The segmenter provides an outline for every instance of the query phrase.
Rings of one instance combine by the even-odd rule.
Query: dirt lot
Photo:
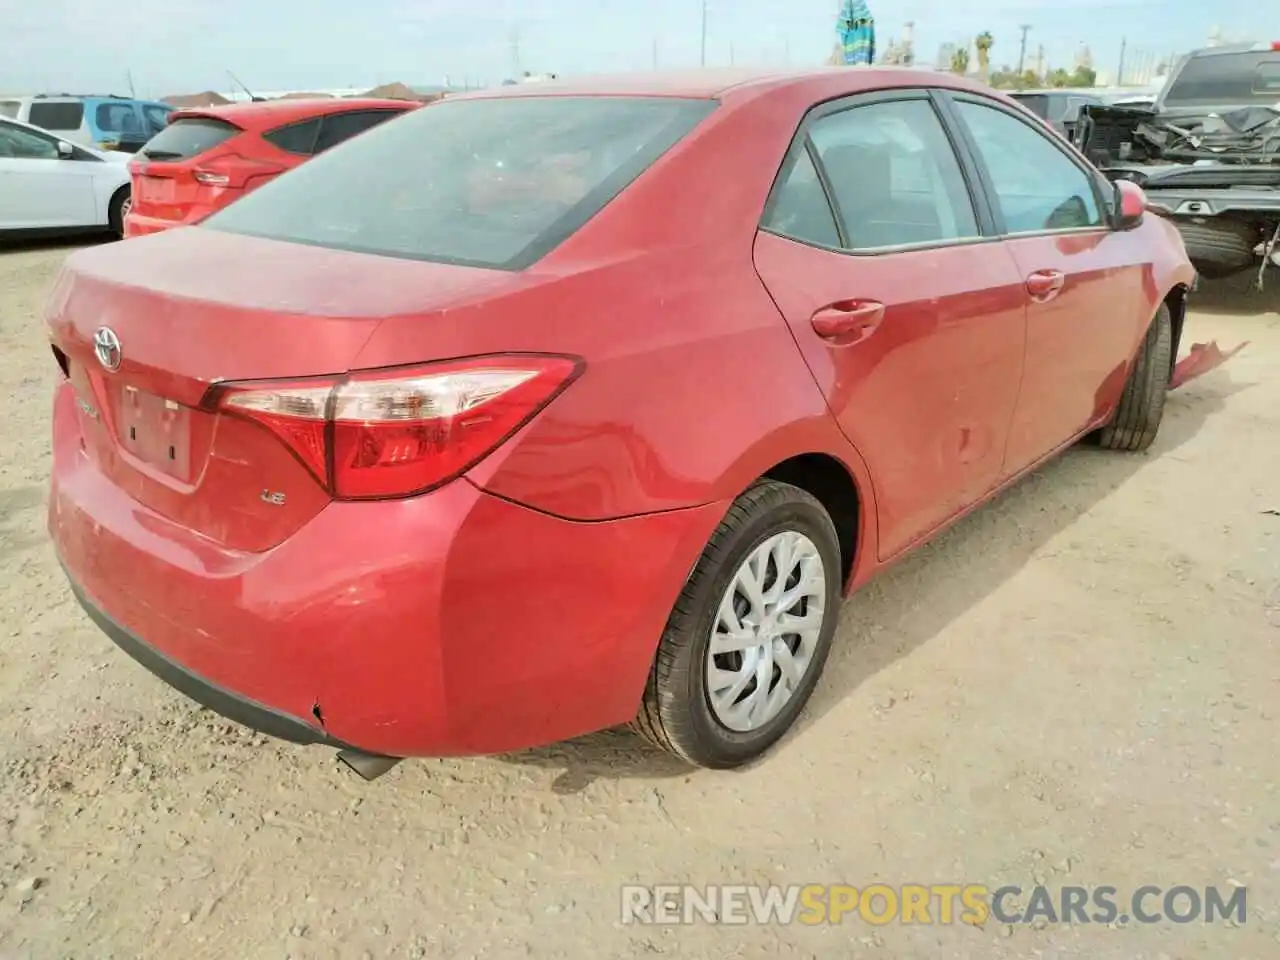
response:
[[[541,957],[731,957],[1168,958],[1280,957],[1280,514],[1280,283],[1266,298],[1213,288],[1198,294],[1190,337],[1253,344],[1227,366],[1173,394],[1155,452],[1135,457],[1079,449],[1055,463],[850,600],[829,668],[800,731],[761,765],[739,774],[692,773],[617,733],[508,758],[407,762],[373,785],[338,767],[330,752],[272,744],[195,708],[127,659],[84,619],[65,588],[44,533],[49,397],[54,370],[38,316],[43,295],[68,247],[0,252],[0,610],[0,958]],[[637,927],[619,923],[620,883],[871,883],[1066,884],[1248,886],[1244,925],[936,926],[871,926],[855,918],[839,926]]]

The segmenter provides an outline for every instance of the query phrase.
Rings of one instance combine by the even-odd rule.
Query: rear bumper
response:
[[[177,221],[140,215],[132,212],[125,216],[123,236],[128,238],[146,235],[163,231],[171,228],[185,225],[185,221]]]
[[[123,651],[162,680],[191,699],[233,721],[273,737],[300,744],[325,744],[340,749],[348,749],[352,746],[336,740],[314,726],[225,689],[188,670],[155,649],[116,622],[83,592],[68,572],[69,583],[75,597],[91,620]]]
[[[486,494],[465,479],[411,500],[330,504],[287,540],[259,554],[227,550],[148,509],[105,478],[81,447],[73,390],[62,385],[54,410],[54,464],[49,505],[49,530],[67,574],[93,619],[136,659],[187,695],[245,724],[294,741],[350,745],[369,753],[400,757],[502,752],[557,741],[628,721],[637,708],[661,631],[689,571],[722,515],[723,503],[605,522],[579,523],[552,517]]]

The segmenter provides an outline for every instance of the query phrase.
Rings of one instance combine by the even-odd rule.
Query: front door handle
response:
[[[1025,282],[1026,288],[1031,297],[1038,302],[1046,302],[1056,297],[1063,288],[1065,283],[1065,276],[1061,271],[1049,269],[1035,271],[1028,276]]]
[[[884,317],[885,308],[882,303],[866,300],[850,300],[834,303],[816,312],[811,319],[811,324],[818,336],[841,345],[847,345],[864,339],[876,329]]]

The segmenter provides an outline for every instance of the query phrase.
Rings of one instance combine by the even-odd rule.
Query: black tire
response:
[[[1184,218],[1175,220],[1175,224],[1181,235],[1189,258],[1199,273],[1210,279],[1225,278],[1256,266],[1258,260],[1254,251],[1263,232],[1257,225],[1224,217],[1217,217],[1198,223]]]
[[[1155,441],[1162,418],[1172,366],[1172,325],[1168,306],[1162,304],[1148,331],[1125,385],[1123,393],[1112,421],[1097,433],[1097,445],[1108,449],[1132,452],[1144,451]]]
[[[109,206],[109,229],[116,238],[122,239],[124,235],[124,219],[127,212],[126,205],[130,202],[131,192],[130,187],[126,185],[118,189],[111,199]]]
[[[738,767],[760,756],[786,733],[807,702],[822,672],[839,616],[843,568],[836,529],[826,510],[815,498],[797,487],[774,481],[758,483],[739,496],[709,541],[673,609],[661,639],[633,728],[648,740],[696,766],[724,769]],[[720,722],[710,704],[706,674],[707,658],[721,598],[749,554],[769,538],[784,531],[799,531],[814,544],[822,561],[825,584],[824,616],[808,667],[788,701],[778,714],[755,730],[736,732]]]

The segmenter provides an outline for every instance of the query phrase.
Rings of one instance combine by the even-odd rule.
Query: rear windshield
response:
[[[1033,94],[1015,95],[1015,99],[1042,119],[1061,122],[1073,122],[1079,119],[1080,108],[1086,104],[1097,103],[1097,98],[1064,94],[1057,95]]]
[[[293,242],[404,258],[517,270],[535,262],[581,226],[714,109],[715,101],[669,98],[552,96],[443,101],[357,136],[254,191],[203,222],[205,228]]]
[[[240,128],[227,122],[212,118],[186,118],[173,121],[147,142],[140,152],[141,156],[158,161],[179,161],[193,158],[208,151],[241,132]]]
[[[1280,101],[1280,51],[1251,51],[1228,54],[1213,54],[1191,57],[1175,75],[1163,98],[1164,107],[1200,106],[1270,105]]]
[[[1022,105],[1039,117],[1046,120],[1050,119],[1049,108],[1050,97],[1043,95],[1016,95],[1015,99]]]

